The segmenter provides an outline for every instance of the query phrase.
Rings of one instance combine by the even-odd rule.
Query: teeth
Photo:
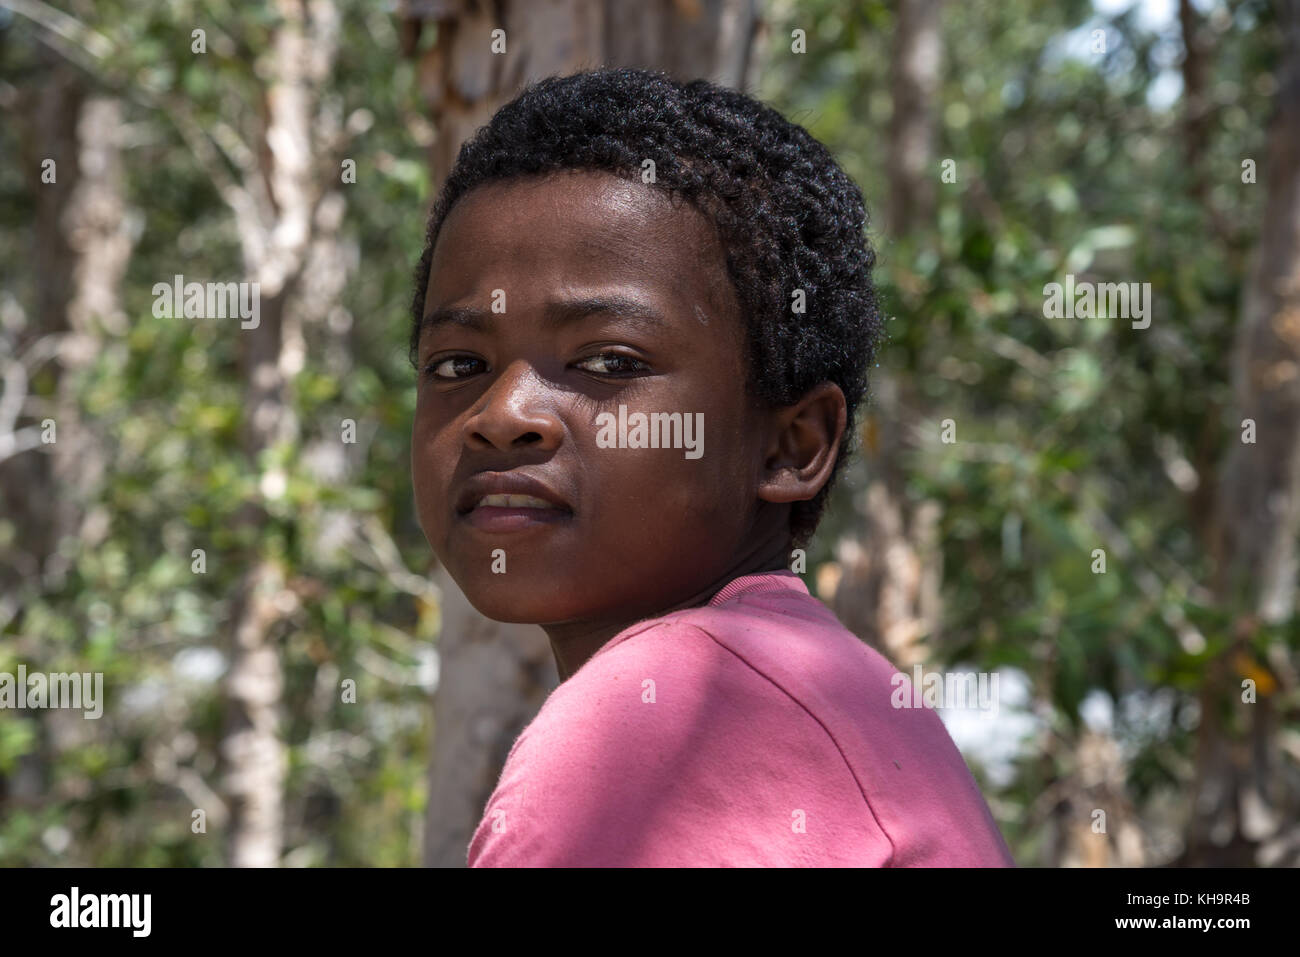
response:
[[[486,507],[535,508],[555,509],[559,507],[549,502],[529,495],[503,494],[490,494],[482,497],[477,503],[475,507]]]

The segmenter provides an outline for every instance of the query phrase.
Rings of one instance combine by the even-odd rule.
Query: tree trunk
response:
[[[68,218],[81,180],[81,149],[78,120],[87,94],[79,71],[47,50],[42,56],[45,68],[39,93],[25,94],[19,112],[27,134],[19,140],[29,145],[20,159],[25,175],[31,179],[35,201],[33,273],[35,310],[15,341],[12,355],[0,355],[4,389],[0,405],[0,502],[7,518],[15,524],[14,544],[0,568],[0,582],[5,593],[16,594],[24,583],[40,581],[67,561],[58,556],[58,496],[48,493],[54,487],[55,457],[65,436],[71,445],[72,422],[60,420],[63,402],[56,400],[56,408],[38,407],[29,392],[29,383],[44,364],[58,357],[69,330],[69,306],[73,293],[79,257],[71,242],[72,226]],[[57,431],[54,446],[40,444],[40,420],[54,417]],[[44,161],[54,161],[55,183],[41,182]],[[62,361],[52,367],[58,393],[64,392]],[[6,617],[18,611],[8,608]]]
[[[863,421],[862,442],[871,481],[858,506],[864,525],[860,534],[850,535],[837,544],[837,574],[826,596],[843,624],[901,668],[908,668],[929,657],[919,642],[937,634],[940,622],[941,553],[938,538],[940,507],[935,501],[911,505],[906,499],[902,460],[912,441],[906,433],[906,410],[917,404],[904,385],[884,371],[877,373],[872,403]],[[940,30],[941,0],[903,0],[898,8],[890,71],[892,110],[890,127],[888,224],[893,237],[902,237],[926,224],[933,216],[934,184],[938,174],[935,153],[935,130],[943,53]]]
[[[336,193],[326,194],[325,184],[338,168],[329,164],[337,125],[320,107],[319,92],[332,70],[337,46],[339,14],[330,0],[279,0],[265,98],[265,128],[239,183],[227,181],[211,166],[224,198],[235,214],[247,279],[259,283],[260,311],[258,326],[240,330],[247,413],[243,425],[243,450],[251,463],[279,442],[296,440],[299,430],[288,390],[304,359],[300,326],[305,310],[294,304],[324,210],[334,227],[342,214],[342,198]],[[286,584],[284,569],[260,548],[246,559],[249,569],[236,596],[229,671],[222,687],[226,714],[221,750],[224,766],[224,795],[228,806],[227,853],[231,866],[276,866],[283,846],[286,752],[279,725],[283,677],[278,643],[285,610],[296,607],[296,597]],[[262,528],[268,515],[261,501],[248,504],[239,521],[251,528]],[[284,476],[263,475],[262,494],[275,496]],[[206,152],[202,135],[191,129],[187,138],[199,154]]]
[[[425,861],[428,866],[465,866],[469,842],[515,738],[559,683],[548,642],[539,627],[494,622],[477,613],[445,570],[439,569],[435,581],[441,591],[440,682],[434,697],[434,733],[425,837]]]
[[[1230,647],[1212,661],[1202,686],[1191,826],[1183,862],[1193,866],[1297,865],[1300,861],[1296,787],[1283,778],[1295,772],[1281,760],[1276,702],[1295,687],[1296,673],[1279,638],[1262,653],[1252,643],[1259,626],[1285,622],[1294,616],[1298,561],[1296,536],[1300,528],[1300,2],[1289,0],[1281,9],[1283,44],[1277,103],[1263,163],[1264,219],[1234,347],[1234,392],[1241,419],[1254,421],[1257,441],[1249,444],[1234,436],[1223,469],[1216,520],[1216,598],[1235,620]],[[1243,679],[1255,681],[1256,702],[1243,701]]]
[[[933,213],[934,187],[938,172],[934,162],[937,108],[943,56],[940,23],[941,0],[901,0],[898,9],[891,64],[892,109],[888,161],[890,192],[887,220],[895,236],[905,233],[917,222],[928,220]]]
[[[748,89],[754,81],[756,40],[761,30],[756,0],[649,0],[640,4],[610,0],[555,0],[549,3],[506,0],[491,4],[474,0],[444,0],[434,3],[405,0],[402,6],[404,50],[414,55],[422,30],[437,29],[436,40],[418,59],[419,84],[438,132],[430,160],[436,184],[444,180],[462,143],[528,82],[601,66],[628,67],[662,70],[682,79],[706,78],[735,88]],[[506,54],[491,53],[491,32],[498,28],[505,30]]]
[[[104,336],[119,337],[127,334],[127,319],[121,301],[122,286],[139,223],[136,215],[125,208],[125,176],[119,139],[123,121],[122,101],[109,97],[94,97],[85,102],[77,125],[80,177],[75,196],[65,218],[70,245],[76,256],[66,335],[59,352],[64,373],[60,381],[57,418],[60,430],[54,458],[55,479],[62,490],[57,497],[56,539],[70,535],[87,547],[95,547],[99,540],[83,533],[84,510],[103,477],[109,456],[105,437],[81,425],[75,389],[77,373],[91,363],[101,349]]]
[[[20,161],[33,178],[40,177],[43,159],[55,160],[56,182],[36,185],[34,286],[36,309],[11,356],[0,358],[5,380],[0,407],[0,506],[19,531],[0,568],[0,630],[20,612],[25,591],[57,590],[72,561],[59,544],[72,537],[80,550],[99,546],[107,524],[88,521],[86,506],[97,490],[107,461],[104,439],[80,413],[78,373],[98,354],[104,335],[125,332],[120,292],[133,240],[133,216],[127,211],[120,139],[121,103],[116,98],[88,96],[78,70],[50,55],[48,78],[40,93],[22,105],[30,146]],[[55,763],[57,746],[43,734],[38,749],[22,758],[10,781],[0,774],[0,818],[9,802],[34,809],[49,800],[48,769]],[[52,396],[43,402],[29,394],[29,383],[47,362],[55,383]],[[40,420],[49,417],[56,423],[56,441],[48,446],[39,443]],[[36,421],[22,428],[15,427],[23,417]]]
[[[85,508],[102,478],[107,456],[102,439],[81,419],[77,396],[77,374],[97,356],[103,335],[124,335],[127,324],[121,301],[121,287],[133,243],[136,221],[125,205],[125,181],[119,139],[122,103],[113,97],[88,97],[75,68],[51,56],[50,76],[40,95],[30,103],[34,146],[24,165],[39,177],[43,159],[55,160],[56,181],[36,186],[37,212],[35,223],[35,316],[8,360],[0,360],[6,384],[0,406],[0,474],[4,508],[18,527],[12,570],[0,571],[0,584],[16,590],[24,580],[56,589],[71,562],[58,546],[64,537],[81,539]],[[45,363],[53,361],[54,396],[43,404],[29,394],[28,384]],[[55,442],[47,447],[39,444],[40,421],[47,417],[55,421]],[[35,421],[21,430],[15,426],[24,415]],[[81,544],[92,548],[99,541],[91,535]]]
[[[430,160],[436,184],[445,178],[463,141],[530,81],[606,65],[663,70],[681,79],[707,78],[734,87],[751,88],[756,66],[754,53],[761,26],[755,0],[657,0],[634,4],[607,0],[558,0],[546,4],[517,0],[489,4],[467,0],[420,3],[410,0],[401,9],[404,52],[414,56],[423,29],[437,29],[436,40],[419,56],[418,75],[437,133]],[[443,593],[443,624],[440,638],[441,678],[434,702],[435,731],[430,773],[424,862],[430,866],[464,866],[469,842],[513,742],[558,682],[546,638],[538,627],[491,622],[477,614],[445,573],[440,583]],[[506,54],[491,54],[491,30],[505,29]]]

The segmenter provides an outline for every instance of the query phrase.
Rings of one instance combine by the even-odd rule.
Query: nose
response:
[[[563,426],[547,398],[547,385],[526,362],[519,361],[505,368],[482,397],[478,406],[464,424],[464,442],[469,448],[507,450],[533,446],[545,450],[557,448],[563,433]]]

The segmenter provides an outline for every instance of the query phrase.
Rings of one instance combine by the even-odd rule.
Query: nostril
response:
[[[529,432],[517,438],[515,442],[522,443],[532,443],[542,441],[542,436],[536,432]]]

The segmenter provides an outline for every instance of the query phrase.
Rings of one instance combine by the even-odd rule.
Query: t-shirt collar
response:
[[[721,589],[708,603],[711,608],[745,595],[756,593],[770,593],[793,592],[809,595],[808,589],[800,577],[790,570],[783,570],[749,574],[735,578]]]

